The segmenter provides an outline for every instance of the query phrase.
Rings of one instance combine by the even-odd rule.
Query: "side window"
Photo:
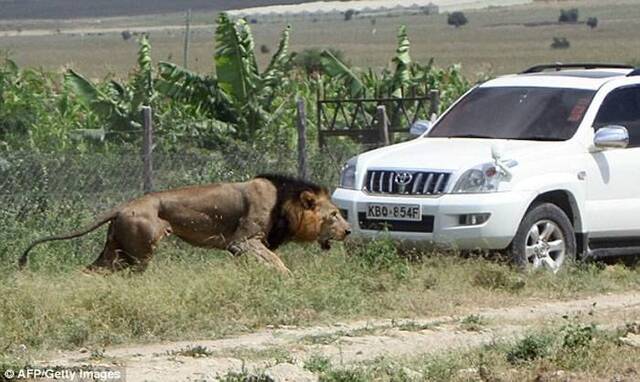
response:
[[[596,130],[604,126],[611,125],[620,125],[626,127],[629,133],[630,138],[629,147],[640,147],[640,86],[621,88],[613,91],[605,98],[595,119],[594,127]]]

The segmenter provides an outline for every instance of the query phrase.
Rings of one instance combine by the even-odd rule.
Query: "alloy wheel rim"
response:
[[[544,268],[554,273],[558,272],[566,257],[566,241],[563,233],[559,226],[554,222],[547,219],[543,219],[532,225],[527,234],[525,245],[525,253],[529,267],[534,270]]]

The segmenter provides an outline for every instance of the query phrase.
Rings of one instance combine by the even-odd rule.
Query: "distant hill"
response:
[[[293,4],[305,2],[310,0],[0,0],[0,19],[8,20],[13,19],[63,19],[145,15],[185,11],[190,8],[194,11],[203,10],[228,10],[232,9],[280,4]]]

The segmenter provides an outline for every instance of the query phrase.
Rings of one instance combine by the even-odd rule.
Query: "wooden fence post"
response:
[[[302,179],[308,179],[308,173],[306,153],[306,116],[304,98],[298,97],[296,101],[297,115],[298,148],[298,176]]]
[[[433,114],[434,114],[438,115],[440,104],[440,98],[439,91],[437,90],[430,90],[429,94],[430,98],[430,107],[429,111],[430,115],[428,116],[429,120],[430,120]]]
[[[190,36],[190,28],[192,15],[191,14],[191,9],[188,9],[187,13],[186,14],[186,19],[184,47],[183,56],[183,65],[185,69],[188,69],[189,54]]]
[[[143,190],[145,194],[150,192],[153,190],[152,161],[153,139],[152,109],[148,106],[143,106],[142,110],[143,116]]]
[[[322,95],[320,86],[318,86],[316,94],[316,122],[318,134],[318,138],[319,148],[322,150],[325,144],[324,135],[322,129],[322,104],[321,100],[323,96]]]
[[[389,127],[389,122],[384,105],[378,105],[376,108],[376,118],[377,128],[379,132],[379,142],[381,146],[386,146],[390,144]]]

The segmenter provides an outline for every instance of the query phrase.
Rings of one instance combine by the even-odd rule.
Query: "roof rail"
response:
[[[638,76],[640,76],[640,67],[635,69],[627,75],[627,77]]]
[[[585,69],[596,69],[600,68],[621,69],[634,69],[634,67],[629,65],[619,64],[610,64],[588,63],[580,63],[568,64],[557,63],[553,64],[547,64],[532,66],[519,74],[524,74],[537,73],[542,72],[546,70],[553,69],[557,71],[564,69],[578,68]]]

